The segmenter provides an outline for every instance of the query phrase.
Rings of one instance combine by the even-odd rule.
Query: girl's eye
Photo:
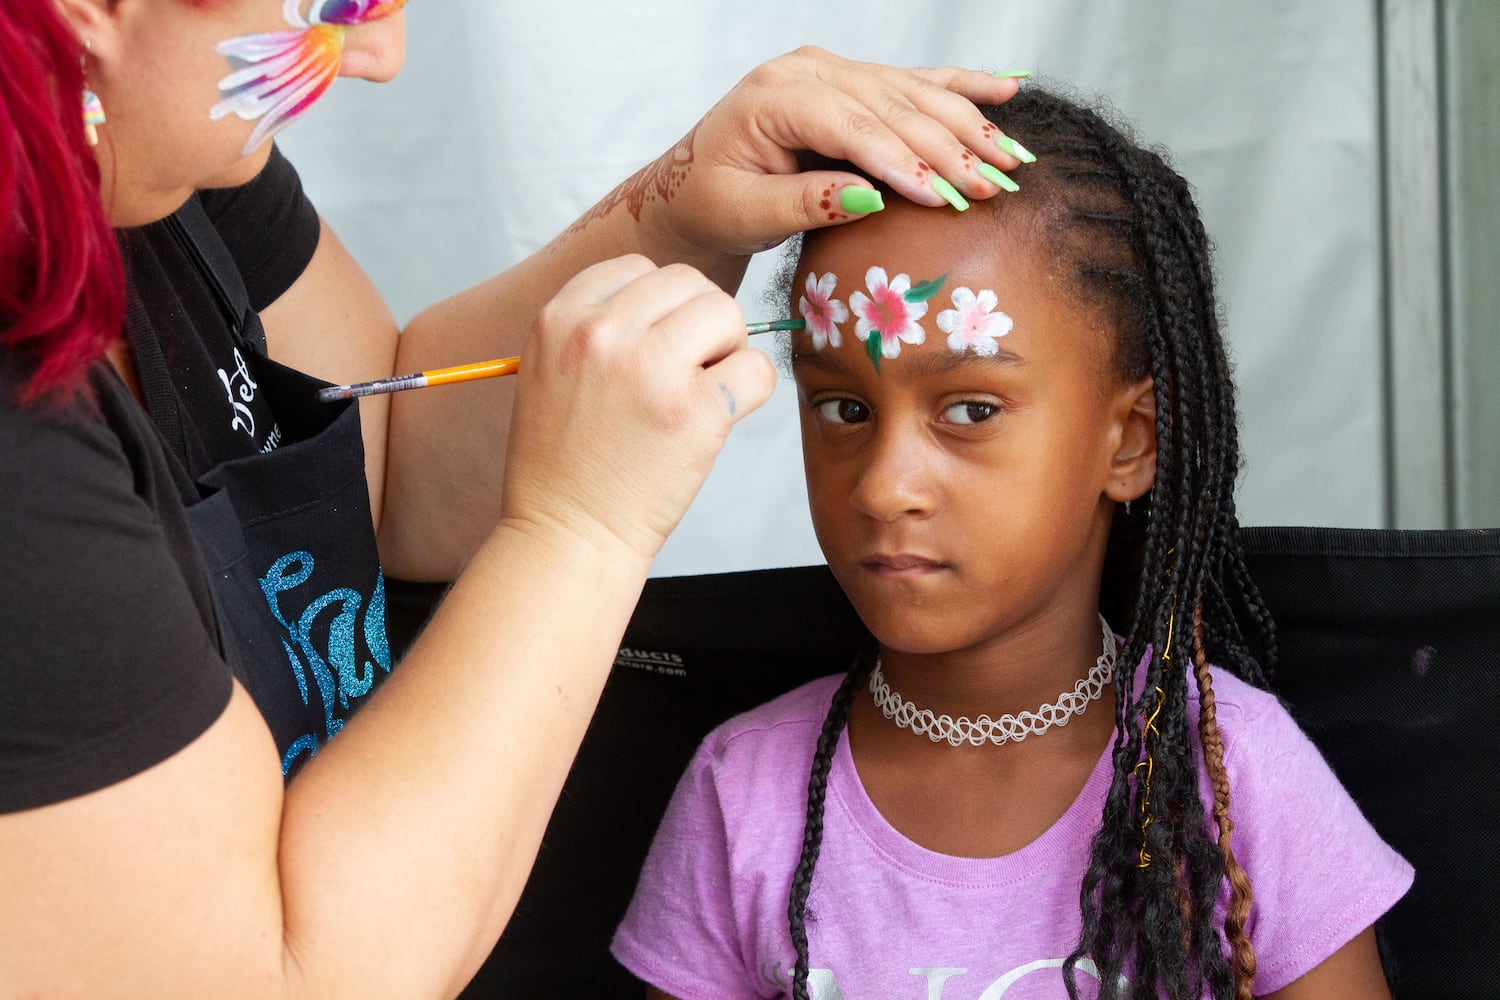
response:
[[[997,404],[978,402],[962,402],[947,407],[944,412],[946,422],[957,424],[978,424],[988,420],[1001,410]]]
[[[828,400],[815,404],[815,409],[823,420],[837,424],[851,424],[864,422],[870,418],[869,409],[863,404],[853,399],[841,398]]]

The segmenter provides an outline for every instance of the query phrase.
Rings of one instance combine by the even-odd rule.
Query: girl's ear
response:
[[[1147,376],[1117,390],[1113,401],[1114,431],[1111,442],[1114,451],[1110,460],[1104,492],[1112,501],[1123,502],[1135,500],[1149,492],[1154,480],[1156,470],[1155,403],[1153,378]]]

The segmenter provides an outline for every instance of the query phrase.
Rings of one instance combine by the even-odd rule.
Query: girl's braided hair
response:
[[[1208,665],[1212,661],[1256,684],[1267,682],[1242,625],[1253,626],[1268,665],[1275,657],[1275,628],[1247,569],[1232,497],[1239,463],[1232,381],[1215,305],[1212,252],[1189,187],[1157,151],[1146,149],[1097,110],[1030,85],[1006,104],[981,109],[987,118],[1039,157],[1014,173],[1024,189],[999,211],[1031,213],[1033,233],[1065,287],[1081,304],[1101,310],[1113,329],[1112,364],[1122,379],[1154,378],[1157,472],[1149,497],[1115,513],[1104,575],[1105,611],[1117,622],[1129,622],[1119,663],[1138,664],[1152,651],[1139,693],[1131,670],[1117,672],[1112,781],[1081,889],[1082,938],[1064,968],[1070,998],[1077,999],[1076,965],[1089,958],[1098,972],[1101,1000],[1122,1000],[1127,962],[1135,996],[1251,1000],[1256,957],[1244,929],[1252,889],[1231,848],[1230,793]],[[794,875],[788,918],[797,955],[792,995],[806,1000],[809,960],[805,916],[821,839],[823,799],[831,757],[856,692],[869,674],[870,657],[861,657],[835,696],[821,734],[809,787],[803,851]],[[1200,768],[1189,730],[1195,720],[1212,796],[1212,830],[1199,793]],[[1216,899],[1227,879],[1230,901],[1222,930],[1214,921]],[[1197,719],[1190,719],[1189,683],[1197,688]]]

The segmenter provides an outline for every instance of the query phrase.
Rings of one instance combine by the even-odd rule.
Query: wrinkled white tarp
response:
[[[1195,188],[1220,253],[1221,297],[1239,373],[1246,466],[1240,501],[1244,523],[1379,525],[1382,519],[1380,256],[1376,38],[1373,5],[1365,0],[1213,0],[1030,0],[927,0],[898,7],[841,0],[653,0],[525,4],[501,0],[420,0],[409,7],[409,62],[400,80],[380,87],[343,81],[320,108],[280,140],[321,210],[380,286],[403,321],[424,305],[502,269],[545,242],[619,181],[672,144],[752,65],[802,43],[814,43],[852,57],[910,65],[962,64],[984,69],[1028,68],[1086,90],[1108,93],[1148,140],[1165,144]],[[659,576],[821,562],[806,514],[793,390],[783,382],[770,405],[740,425],[700,498],[655,564]],[[770,262],[756,260],[740,298],[749,317],[770,318],[759,291]]]

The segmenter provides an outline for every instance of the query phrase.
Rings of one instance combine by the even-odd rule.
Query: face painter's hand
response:
[[[1009,180],[998,173],[1021,165],[1011,145],[974,107],[975,103],[1000,103],[1017,93],[1017,80],[958,68],[908,70],[847,60],[813,47],[805,47],[757,67],[723,98],[679,145],[652,166],[658,191],[670,191],[663,215],[680,240],[703,249],[748,254],[775,244],[793,233],[853,221],[875,208],[867,180],[855,174],[827,171],[799,173],[795,151],[806,150],[853,163],[913,202],[937,207],[996,195]]]
[[[683,264],[659,268],[642,256],[628,256],[603,262],[580,273],[540,312],[522,354],[503,492],[502,516],[514,524],[565,529],[607,546],[620,542],[645,559],[653,557],[698,492],[733,424],[767,400],[775,384],[773,365],[764,354],[747,346],[744,316],[735,301],[697,271]]]

